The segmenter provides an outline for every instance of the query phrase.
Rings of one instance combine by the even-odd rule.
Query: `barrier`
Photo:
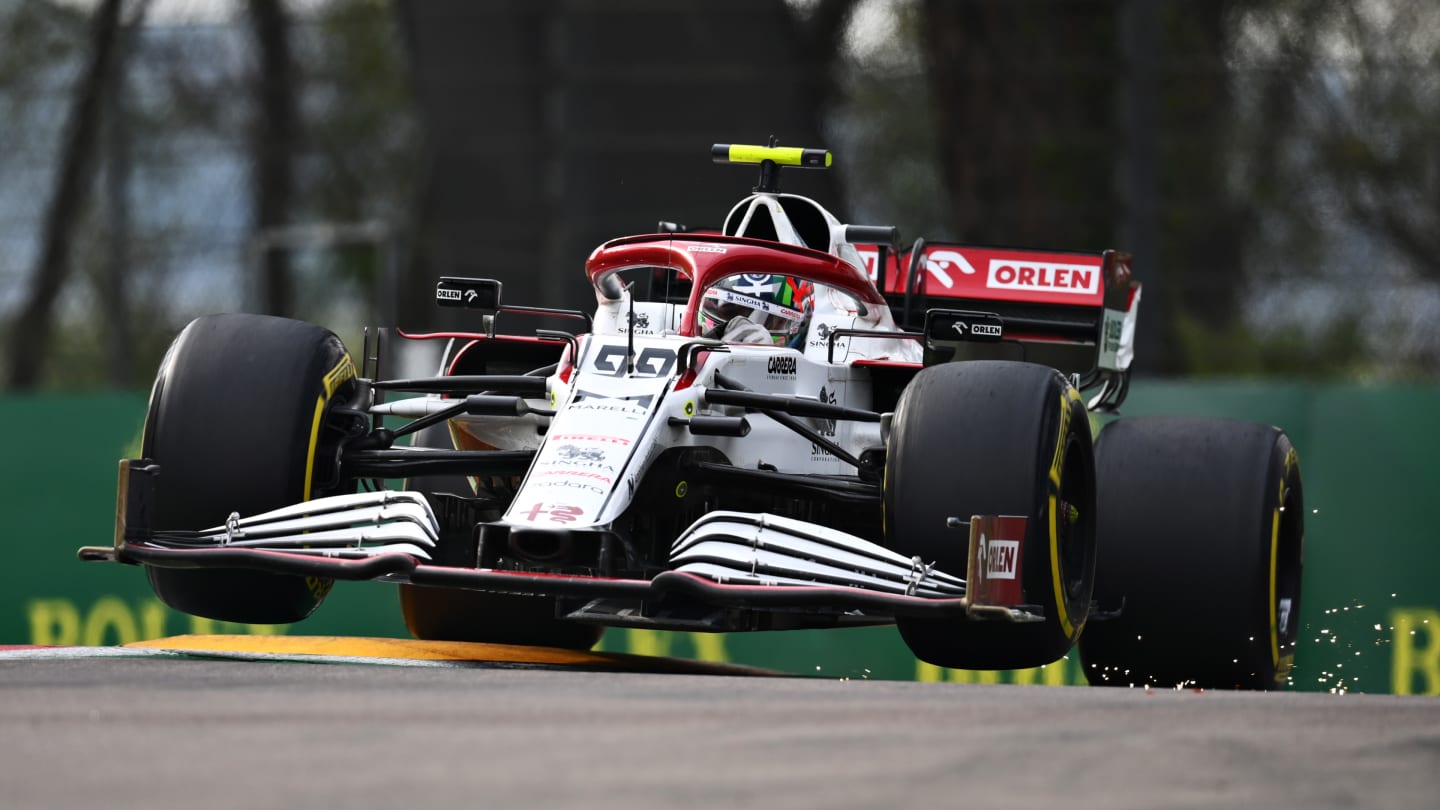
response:
[[[1306,486],[1307,531],[1301,641],[1294,675],[1297,689],[1440,695],[1440,552],[1430,496],[1440,491],[1440,437],[1431,414],[1440,413],[1440,387],[1372,388],[1243,382],[1217,383],[1140,381],[1126,404],[1125,415],[1172,414],[1227,416],[1283,425],[1299,451]],[[0,396],[0,418],[12,431],[0,472],[6,564],[0,570],[0,644],[113,644],[182,633],[288,633],[288,627],[230,625],[175,613],[154,600],[139,569],[77,562],[74,552],[79,545],[108,543],[112,537],[115,459],[136,454],[146,398],[138,394]],[[892,628],[713,635],[615,629],[606,633],[603,649],[723,661],[833,678],[907,679],[967,683],[1075,684],[1083,682],[1076,655],[1038,670],[997,673],[954,672],[917,663]],[[405,636],[393,585],[342,582],[316,615],[292,628],[305,634]]]

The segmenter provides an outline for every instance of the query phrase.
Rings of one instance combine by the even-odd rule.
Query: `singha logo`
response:
[[[827,438],[833,438],[836,434],[836,419],[816,418],[811,420],[817,433]],[[837,405],[837,397],[835,392],[822,386],[819,393],[818,401],[825,404]]]

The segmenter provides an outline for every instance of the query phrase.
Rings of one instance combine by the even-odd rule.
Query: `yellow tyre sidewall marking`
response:
[[[1288,678],[1289,666],[1283,666],[1279,649],[1278,598],[1278,545],[1281,517],[1289,474],[1292,468],[1298,464],[1298,455],[1292,446],[1286,454],[1278,487],[1277,504],[1272,514],[1269,567],[1269,620],[1272,663],[1276,667],[1275,680],[1282,683]],[[1286,657],[1293,662],[1293,656]]]
[[[312,426],[308,443],[302,500],[309,500],[314,496],[312,491],[315,459],[320,427],[326,406],[340,385],[356,376],[356,369],[350,356],[346,353],[336,365],[324,375],[322,383],[324,390],[323,394],[317,398],[312,418]]]
[[[1049,474],[1049,479],[1055,489],[1048,497],[1048,527],[1050,551],[1050,564],[1057,614],[1062,631],[1067,639],[1074,639],[1078,630],[1069,618],[1064,587],[1061,576],[1057,518],[1058,502],[1064,458],[1071,415],[1071,403],[1080,401],[1079,393],[1072,387],[1068,387],[1061,399],[1060,422],[1056,449]]]

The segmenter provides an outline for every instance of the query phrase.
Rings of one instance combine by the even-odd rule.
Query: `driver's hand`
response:
[[[772,342],[772,336],[768,330],[743,316],[736,316],[726,324],[722,340],[727,343],[748,344],[762,344]]]

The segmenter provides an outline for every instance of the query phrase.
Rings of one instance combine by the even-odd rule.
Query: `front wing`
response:
[[[1044,620],[1039,607],[1020,603],[1020,595],[986,559],[996,541],[1024,544],[1025,518],[951,520],[955,528],[970,524],[970,563],[965,580],[915,558],[907,558],[864,539],[827,527],[770,514],[715,511],[700,518],[673,541],[668,568],[647,579],[434,564],[440,526],[419,493],[388,491],[323,498],[245,518],[233,514],[223,525],[194,532],[153,531],[147,524],[145,493],[130,491],[129,480],[146,478],[122,461],[114,546],[80,548],[80,559],[181,569],[234,569],[351,581],[375,580],[500,593],[557,596],[561,616],[610,624],[718,630],[887,623],[899,617],[988,619],[1015,622]],[[726,611],[787,615],[784,622],[736,622]]]

